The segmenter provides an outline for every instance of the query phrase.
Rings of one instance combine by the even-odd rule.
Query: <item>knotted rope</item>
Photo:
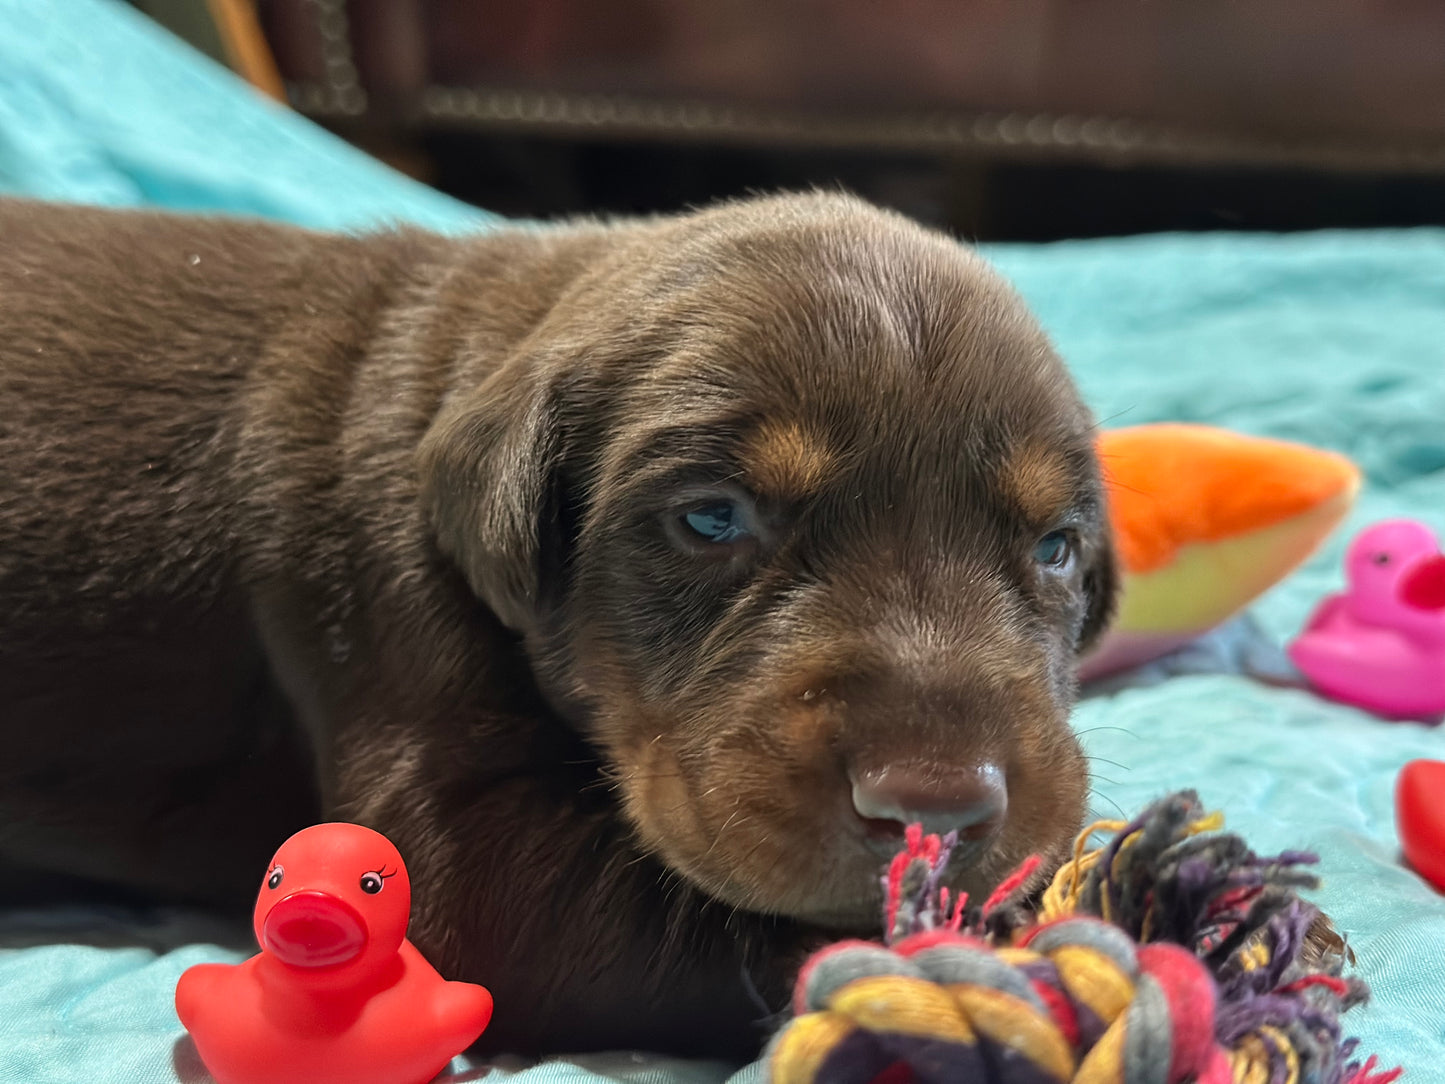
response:
[[[793,1021],[776,1036],[765,1056],[770,1084],[1390,1084],[1400,1070],[1378,1071],[1375,1060],[1352,1062],[1354,1040],[1341,1040],[1339,1014],[1368,995],[1359,979],[1341,977],[1348,949],[1297,890],[1317,883],[1301,866],[1315,860],[1301,852],[1260,859],[1235,836],[1216,832],[1222,818],[1205,815],[1192,791],[1159,802],[1134,822],[1102,822],[1081,833],[1073,855],[1034,905],[1030,890],[1040,861],[1028,861],[976,909],[941,886],[954,840],[925,835],[914,825],[884,878],[886,943],[843,941],[814,954],[798,976]],[[1106,846],[1089,852],[1086,840],[1098,830],[1116,833]]]

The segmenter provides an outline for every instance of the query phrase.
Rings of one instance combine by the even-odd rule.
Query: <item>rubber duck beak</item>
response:
[[[332,967],[351,962],[365,950],[368,939],[366,927],[361,917],[349,904],[337,897],[320,891],[305,890],[293,893],[277,902],[266,917],[262,932],[262,946],[282,962],[292,966],[308,968]]]
[[[1445,611],[1445,554],[1435,554],[1414,563],[1403,573],[1399,582],[1399,597],[1405,604],[1417,609],[1429,611]]]

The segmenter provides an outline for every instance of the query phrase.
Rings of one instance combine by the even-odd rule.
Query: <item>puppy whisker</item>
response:
[[[1114,760],[1096,755],[1086,754],[1086,759],[1092,762],[1104,763],[1118,768],[1124,771],[1132,771],[1131,767]]]
[[[741,806],[739,805],[718,830],[712,843],[702,857],[705,861],[716,848],[718,844],[727,830],[743,813]]]
[[[629,783],[679,779],[684,778],[680,772],[659,772],[646,774],[634,773],[609,773],[580,787],[580,793],[590,793],[602,790],[617,791]]]
[[[1101,799],[1113,806],[1120,819],[1127,819],[1125,812],[1121,806],[1109,796],[1095,790],[1091,789],[1090,793],[1092,797]],[[1091,809],[1090,814],[1091,818],[1097,819],[1095,811]]]
[[[1112,422],[1134,412],[1135,407],[1131,406],[1122,409],[1109,416],[1095,420],[1092,425],[1091,428],[1097,431],[1106,427]]]
[[[1112,731],[1125,734],[1131,737],[1138,738],[1137,732],[1122,727],[1109,725],[1100,725],[1077,732],[1077,736],[1081,737],[1098,732],[1108,731]]]

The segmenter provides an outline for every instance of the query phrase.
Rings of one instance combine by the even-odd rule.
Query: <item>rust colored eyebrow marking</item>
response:
[[[806,432],[799,423],[769,421],[759,426],[746,441],[743,450],[743,467],[748,480],[760,493],[777,498],[804,496],[814,492],[824,481],[834,466],[836,458],[821,441]]]
[[[1068,508],[1074,495],[1074,476],[1067,459],[1057,451],[1041,444],[1031,443],[1014,452],[1004,464],[1002,475],[1003,489],[1032,522],[1043,524],[1052,522]]]

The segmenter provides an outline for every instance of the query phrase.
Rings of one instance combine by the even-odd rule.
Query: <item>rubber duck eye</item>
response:
[[[1033,558],[1037,563],[1052,568],[1062,568],[1068,564],[1073,554],[1073,545],[1070,535],[1064,531],[1052,531],[1041,538],[1033,550]]]
[[[266,883],[268,888],[273,890],[277,889],[282,882],[284,875],[284,870],[282,866],[278,865],[271,870]]]
[[[1378,565],[1385,565],[1390,563],[1390,556],[1388,552],[1378,552],[1372,556],[1372,561]]]
[[[360,887],[362,891],[368,894],[377,894],[381,892],[384,885],[384,881],[382,875],[376,872],[366,872],[360,879]]]

